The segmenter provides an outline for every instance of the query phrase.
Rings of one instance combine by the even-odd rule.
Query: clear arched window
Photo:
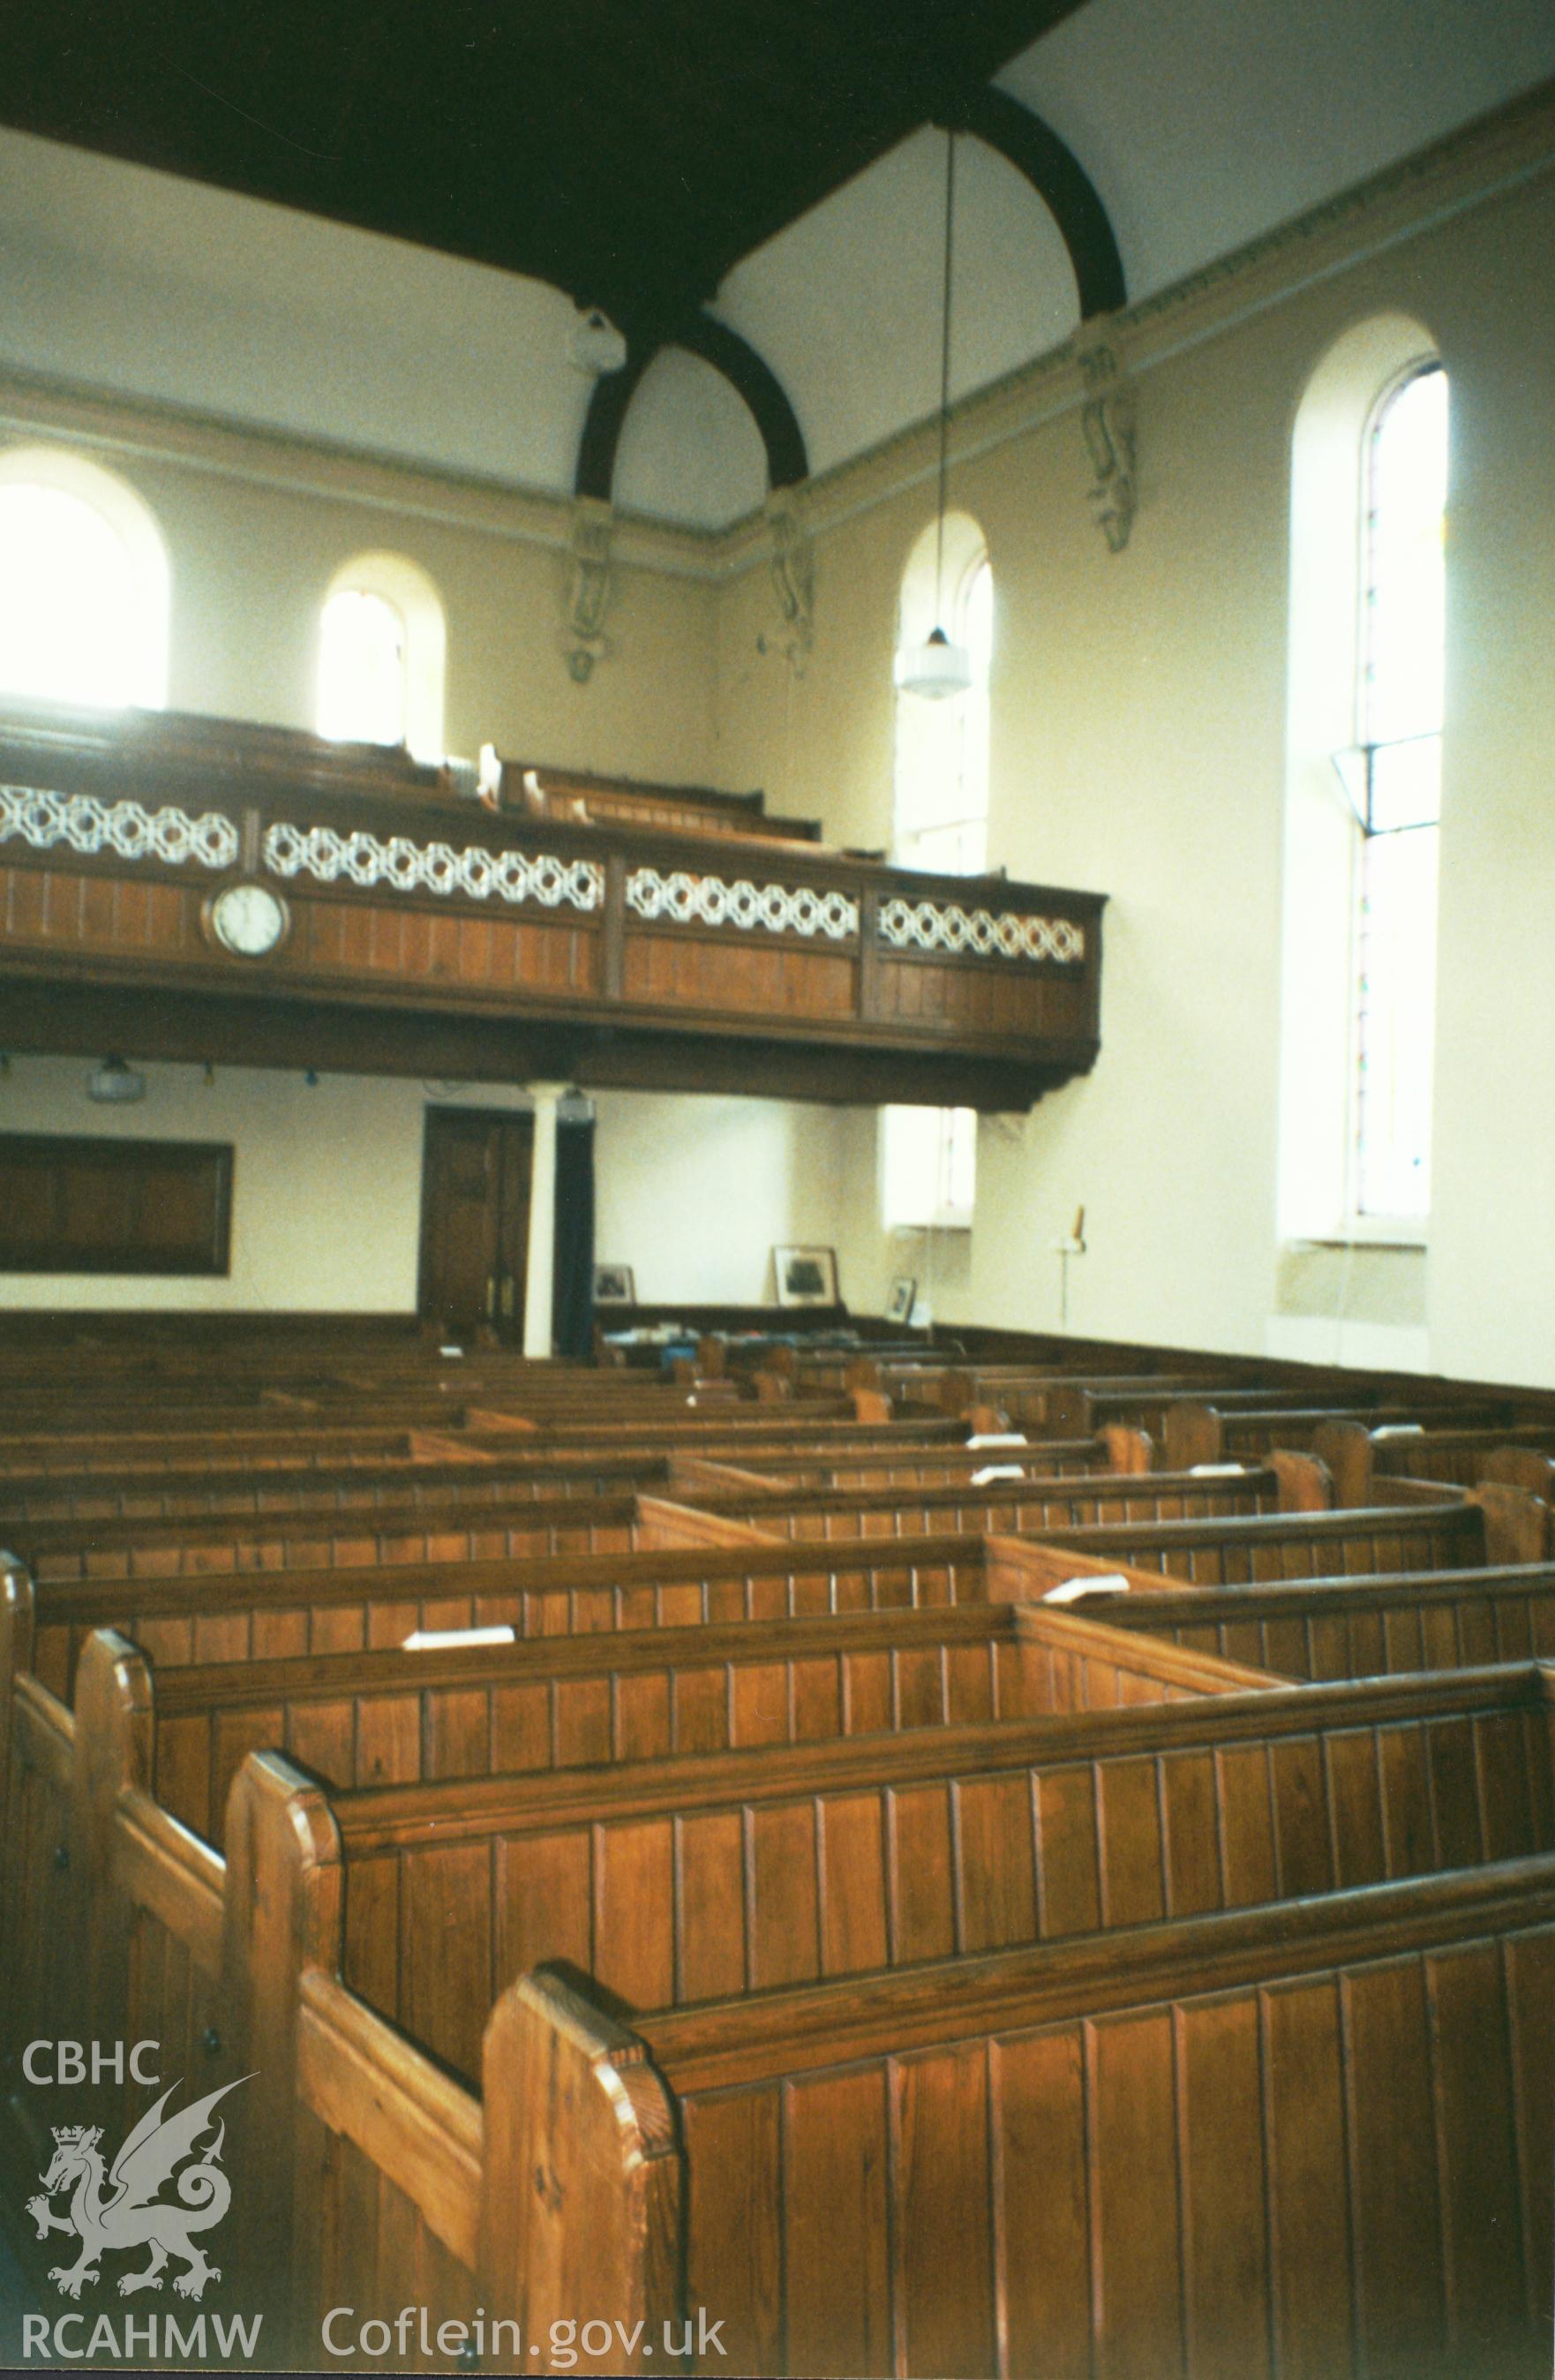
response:
[[[931,700],[902,687],[897,697],[893,856],[897,865],[946,875],[977,874],[986,868],[990,750],[990,678],[994,630],[994,579],[982,530],[969,515],[946,516],[942,549],[936,525],[931,525],[913,549],[902,583],[898,638],[903,647],[921,642],[937,624],[970,655],[972,681],[963,693]],[[973,1217],[978,1123],[973,1110],[893,1107],[883,1110],[880,1177],[883,1221],[887,1229],[968,1228]]]
[[[104,707],[162,706],[166,700],[169,571],[162,538],[149,509],[123,480],[83,458],[45,449],[14,449],[0,457],[0,694]]]
[[[358,556],[336,575],[321,615],[317,723],[320,734],[335,739],[408,747],[420,759],[441,759],[445,630],[441,602],[428,577],[401,555],[381,553]]]
[[[961,694],[932,701],[905,688],[898,693],[895,773],[894,858],[898,865],[947,873],[976,873],[985,868],[989,785],[989,679],[994,640],[994,583],[985,540],[978,525],[966,515],[952,514],[946,520],[943,565],[939,564],[937,536],[932,526],[915,547],[904,576],[900,610],[901,645],[919,643],[936,622],[936,569],[942,566],[948,592],[944,625],[952,641],[965,648],[971,662],[971,685]]]
[[[1372,418],[1366,441],[1364,589],[1354,787],[1359,839],[1355,1038],[1355,1206],[1359,1217],[1425,1220],[1428,1209],[1445,611],[1444,529],[1447,467],[1448,395],[1445,371],[1433,360],[1388,391]]]
[[[330,597],[323,613],[320,648],[319,731],[331,738],[398,746],[406,740],[406,632],[402,613],[386,598],[365,589],[344,588]]]
[[[1422,1240],[1428,1216],[1445,643],[1449,381],[1422,325],[1399,314],[1357,323],[1322,358],[1298,407],[1293,447],[1279,1227],[1282,1241]]]

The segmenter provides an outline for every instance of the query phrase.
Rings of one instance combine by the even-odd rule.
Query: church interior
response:
[[[1522,1036],[1554,1002],[1555,19],[1540,0],[903,0],[775,14],[746,0],[562,12],[60,1],[0,29],[0,2346],[19,2364],[1218,2380],[1229,2374],[1503,2380],[1549,2370],[1555,2314],[1555,1057]]]

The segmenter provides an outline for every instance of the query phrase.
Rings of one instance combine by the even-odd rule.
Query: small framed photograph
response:
[[[631,1306],[636,1304],[633,1268],[624,1265],[604,1263],[594,1266],[594,1302],[596,1305]]]
[[[886,1318],[888,1322],[904,1327],[910,1326],[916,1297],[917,1279],[908,1276],[898,1276],[893,1279],[886,1312]]]
[[[834,1306],[838,1303],[836,1253],[832,1248],[816,1246],[776,1246],[773,1252],[778,1305],[785,1307]]]

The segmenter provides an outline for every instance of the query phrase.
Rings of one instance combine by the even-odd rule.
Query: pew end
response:
[[[1489,1481],[1468,1492],[1468,1501],[1478,1506],[1483,1513],[1485,1538],[1485,1560],[1488,1566],[1541,1562],[1550,1552],[1552,1523],[1550,1507],[1524,1488]]]
[[[665,2352],[683,2316],[682,2169],[674,2107],[640,2040],[588,1996],[586,1985],[560,1966],[544,1966],[521,1978],[499,1999],[487,2027],[483,2049],[484,2143],[478,2266],[497,2316],[517,2319],[523,2338],[548,2340],[553,2322],[601,2321],[612,2325],[612,2345],[601,2355],[578,2350],[577,2371],[623,2374],[685,2369],[681,2358]]]
[[[1312,1433],[1311,1453],[1326,1465],[1332,1480],[1334,1503],[1344,1508],[1363,1508],[1374,1502],[1374,1472],[1378,1468],[1373,1436],[1362,1423],[1348,1418],[1321,1422]]]
[[[1283,1512],[1328,1512],[1335,1507],[1334,1482],[1326,1463],[1315,1454],[1279,1449],[1272,1450],[1264,1460],[1278,1480],[1278,1510]]]

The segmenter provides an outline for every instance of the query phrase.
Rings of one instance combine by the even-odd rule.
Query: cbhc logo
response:
[[[109,2078],[122,2085],[127,2074],[139,2084],[156,2086],[161,2075],[144,2070],[141,2060],[160,2050],[160,2042],[145,2039],[129,2046],[123,2042],[81,2044],[76,2041],[38,2039],[30,2043],[22,2055],[22,2069],[28,2082],[37,2084],[76,2085],[89,2081],[95,2085]]]

